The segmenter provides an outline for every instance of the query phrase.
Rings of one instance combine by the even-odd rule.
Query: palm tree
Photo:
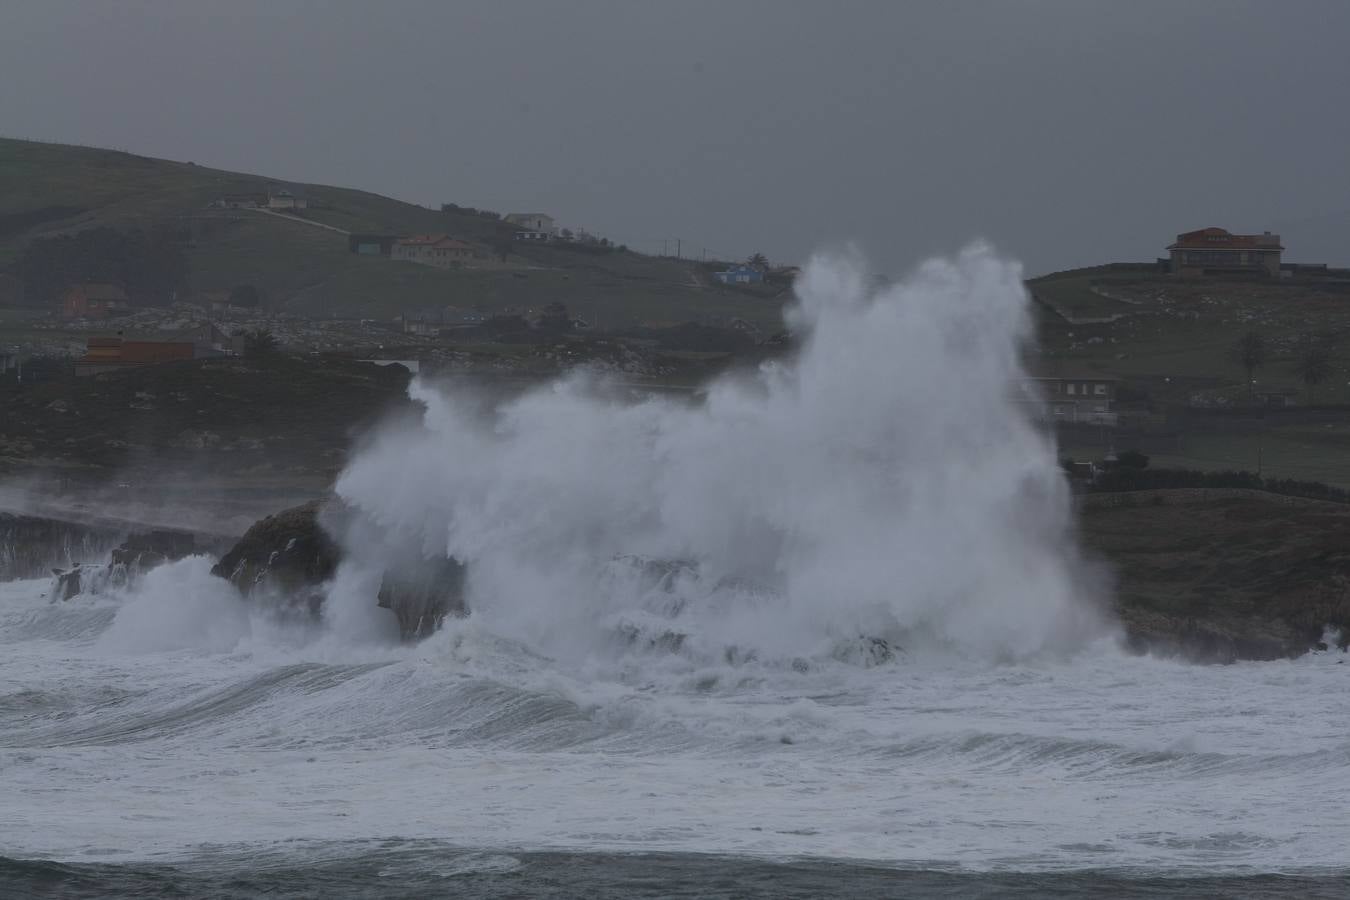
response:
[[[767,271],[769,264],[767,257],[761,253],[757,252],[749,257],[747,261],[748,266],[760,271]]]
[[[1327,380],[1332,375],[1332,370],[1329,341],[1315,336],[1303,336],[1296,348],[1295,353],[1294,370],[1308,389],[1308,404],[1313,406],[1316,386]]]

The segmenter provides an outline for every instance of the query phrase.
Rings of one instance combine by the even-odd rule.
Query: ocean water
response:
[[[620,395],[596,377],[576,376],[503,400],[418,380],[422,421],[391,424],[362,445],[335,487],[346,511],[336,528],[346,553],[317,619],[297,618],[264,596],[246,600],[197,556],[156,569],[132,585],[51,602],[46,580],[0,583],[0,896],[296,897],[1345,896],[1350,893],[1350,694],[1344,653],[1217,667],[1124,654],[1110,615],[1110,570],[1081,554],[1052,439],[1032,423],[1020,360],[1030,329],[1019,268],[978,246],[880,291],[853,260],[820,259],[806,270],[791,317],[804,342],[793,358],[718,380],[691,402]],[[381,574],[448,556],[466,563],[469,614],[413,646],[398,644],[393,614],[374,605]]]
[[[45,581],[0,587],[0,894],[45,896],[513,896],[1076,896],[1106,889],[1120,896],[1338,896],[1349,890],[1350,816],[1343,787],[1350,772],[1350,668],[1336,651],[1294,660],[1205,667],[1123,654],[1106,641],[1068,657],[1009,663],[904,653],[874,666],[832,658],[695,665],[663,649],[642,649],[605,672],[544,657],[461,621],[416,647],[341,645],[321,631],[230,606],[207,613],[218,621],[143,641],[119,627],[167,598],[117,595],[48,603]],[[212,590],[203,560],[187,560],[179,581]]]

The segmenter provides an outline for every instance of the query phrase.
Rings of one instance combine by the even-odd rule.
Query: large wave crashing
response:
[[[586,656],[625,641],[712,657],[738,652],[781,658],[840,652],[839,647],[947,647],[981,655],[1018,656],[1072,646],[1095,628],[1096,620],[1072,530],[1070,500],[1051,438],[1033,424],[1015,395],[1031,325],[1020,266],[977,244],[953,259],[928,261],[902,283],[878,288],[855,258],[819,255],[803,271],[788,319],[802,342],[794,358],[718,379],[695,401],[624,399],[597,377],[579,373],[486,409],[480,397],[419,380],[409,390],[426,408],[420,424],[388,429],[354,459],[337,484],[338,494],[370,524],[352,549],[357,559],[377,545],[453,557],[469,565],[468,604],[476,621],[549,654]]]

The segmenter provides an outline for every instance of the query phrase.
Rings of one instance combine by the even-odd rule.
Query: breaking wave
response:
[[[795,357],[717,379],[694,403],[651,397],[634,403],[616,395],[603,380],[581,373],[492,407],[470,393],[416,380],[410,394],[426,407],[421,424],[391,429],[351,463],[336,488],[388,544],[454,557],[469,566],[468,606],[493,630],[554,654],[580,657],[613,651],[615,636],[706,660],[741,653],[786,657],[839,654],[840,643],[875,639],[893,647],[942,646],[977,655],[1013,657],[1074,647],[1097,629],[1093,581],[1076,553],[1068,497],[1051,438],[1032,424],[1012,389],[1024,377],[1019,359],[1031,329],[1020,267],[977,244],[952,261],[930,261],[900,285],[877,287],[857,259],[819,256],[805,269],[789,319],[802,341]]]

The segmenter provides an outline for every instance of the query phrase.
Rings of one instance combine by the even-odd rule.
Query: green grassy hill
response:
[[[254,211],[208,209],[208,203],[227,193],[262,193],[279,180],[106,150],[0,139],[0,269],[12,263],[30,240],[99,226],[138,227],[166,224],[191,228],[191,293],[215,291],[246,283],[258,286],[275,309],[318,317],[391,317],[411,308],[452,305],[492,312],[509,308],[525,310],[558,300],[609,328],[652,322],[703,321],[742,317],[768,329],[779,325],[781,299],[709,285],[692,263],[625,252],[593,254],[541,246],[514,246],[509,268],[451,271],[349,254],[346,235]],[[359,190],[309,184],[299,185],[310,205],[304,218],[345,231],[402,234],[443,232],[488,248],[503,233],[497,220],[461,211],[441,212]]]
[[[1253,330],[1263,337],[1268,347],[1267,361],[1255,374],[1258,390],[1287,389],[1302,392],[1305,387],[1294,369],[1296,344],[1305,335],[1323,335],[1335,339],[1334,374],[1316,389],[1318,403],[1350,403],[1350,272],[1277,280],[1176,279],[1155,267],[1116,265],[1058,273],[1029,281],[1028,288],[1039,309],[1042,348],[1048,367],[1109,372],[1149,390],[1156,399],[1189,403],[1198,392],[1237,400],[1244,392],[1245,373],[1233,358],[1232,349],[1241,335]]]
[[[1283,477],[1350,485],[1350,296],[1350,273],[1332,271],[1323,276],[1273,280],[1176,279],[1152,266],[1111,265],[1052,274],[1028,282],[1040,320],[1040,368],[1048,374],[1089,371],[1119,376],[1127,391],[1119,407],[1132,417],[1130,426],[1114,433],[1083,429],[1062,435],[1062,452],[1079,459],[1099,458],[1108,447],[1141,449],[1153,456],[1155,465],[1209,470],[1242,469]],[[1266,363],[1255,372],[1255,391],[1291,391],[1295,407],[1286,409],[1251,409],[1243,369],[1234,359],[1234,345],[1249,330],[1262,335],[1268,348]],[[1332,339],[1332,371],[1311,397],[1297,370],[1297,345],[1308,334]]]

